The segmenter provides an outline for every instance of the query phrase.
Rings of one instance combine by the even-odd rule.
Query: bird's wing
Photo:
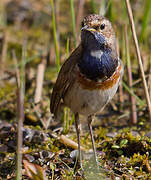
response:
[[[68,89],[68,88],[72,86],[74,82],[76,77],[74,72],[76,64],[77,64],[80,59],[82,55],[82,47],[80,44],[73,52],[71,55],[65,62],[62,66],[55,84],[53,90],[51,97],[50,109],[51,113],[52,113],[56,116],[57,115],[58,107],[62,98],[64,97]]]

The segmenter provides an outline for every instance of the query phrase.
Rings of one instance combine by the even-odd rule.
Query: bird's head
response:
[[[81,41],[83,46],[88,48],[89,49],[101,49],[105,47],[114,48],[115,48],[115,34],[111,24],[109,20],[108,20],[104,17],[99,15],[93,14],[92,14],[85,17],[82,22],[81,37]]]

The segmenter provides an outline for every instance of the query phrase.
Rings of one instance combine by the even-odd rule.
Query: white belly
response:
[[[69,90],[64,99],[65,105],[69,107],[74,113],[78,113],[84,115],[84,116],[88,116],[93,114],[99,111],[103,110],[103,109],[108,102],[112,99],[116,92],[119,84],[120,83],[116,83],[112,88],[105,90],[90,90],[82,89],[78,83],[76,82],[70,90]]]

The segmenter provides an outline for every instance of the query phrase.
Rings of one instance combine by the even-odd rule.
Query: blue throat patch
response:
[[[100,58],[98,58],[94,56],[92,56],[90,51],[89,50],[85,50],[83,56],[82,60],[80,61],[78,65],[81,72],[83,74],[89,79],[97,81],[98,80],[102,78],[107,77],[109,78],[114,72],[117,66],[117,60],[113,60],[111,57],[111,51],[112,50],[108,49],[104,51],[103,52]]]

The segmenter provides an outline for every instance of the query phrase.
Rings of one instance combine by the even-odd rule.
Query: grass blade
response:
[[[94,0],[91,0],[92,13],[96,14],[96,10],[97,12],[96,8],[96,4]]]
[[[76,31],[75,18],[74,5],[74,4],[73,0],[70,0],[70,5],[72,20],[72,28],[74,39],[74,47],[76,47]]]
[[[66,58],[70,57],[69,56],[69,39],[68,37],[66,44]]]
[[[145,37],[146,33],[146,31],[149,19],[151,10],[151,4],[150,0],[147,0],[146,3],[145,9],[142,22],[142,29],[141,30],[140,41],[143,41]]]
[[[60,58],[58,46],[57,36],[56,29],[56,25],[55,14],[55,10],[53,0],[50,0],[51,4],[52,12],[52,17],[53,31],[53,35],[55,47],[56,59],[57,68],[57,72],[59,72],[60,68]]]
[[[110,0],[101,0],[100,5],[99,13],[100,15],[105,16],[106,13],[109,7],[111,8],[110,4],[111,4]],[[111,9],[110,8],[110,10],[111,10]],[[111,20],[111,19],[110,18],[110,20]]]
[[[122,82],[123,86],[128,92],[130,94],[135,97],[136,100],[138,105],[142,107],[146,104],[145,102],[140,99],[137,95],[136,96],[132,90],[131,92],[131,89],[125,84],[127,83]]]

